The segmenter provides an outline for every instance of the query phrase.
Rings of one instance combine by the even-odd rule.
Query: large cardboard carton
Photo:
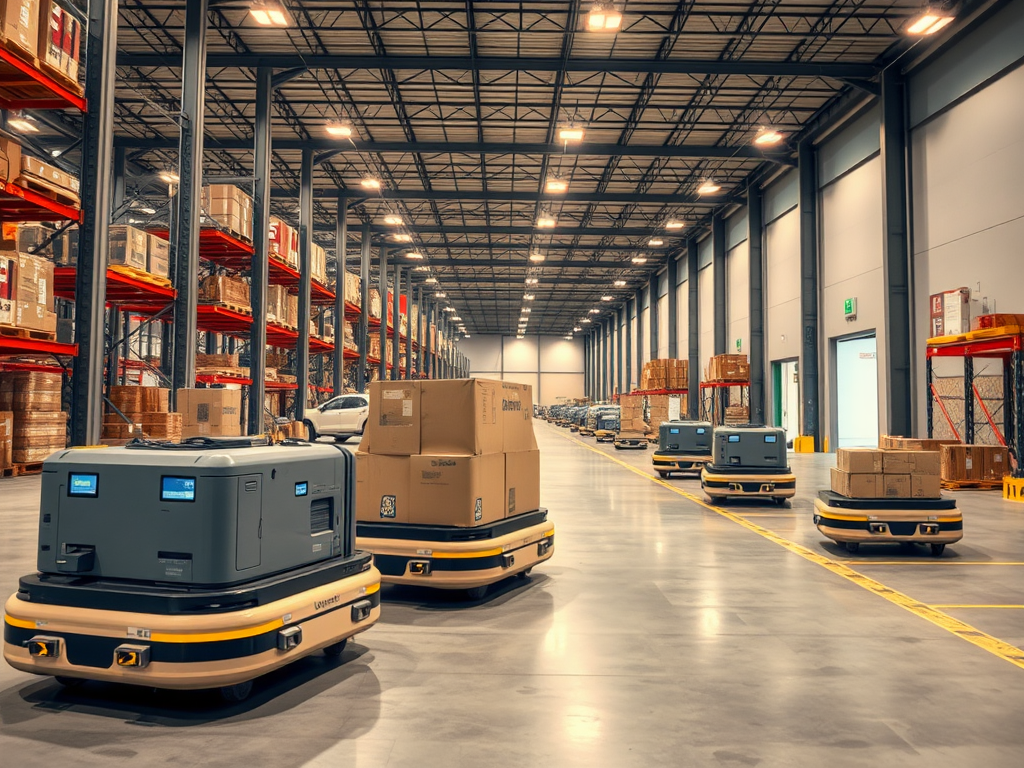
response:
[[[8,45],[12,45],[16,47],[24,54],[31,58],[36,56],[38,52],[39,8],[39,0],[0,0],[0,37],[6,40]]]
[[[356,455],[356,520],[371,522],[408,523],[411,500],[410,491],[410,457],[369,454],[359,451]]]
[[[409,459],[411,472],[410,483],[411,496],[415,501],[407,521],[412,524],[470,527],[491,523],[505,518],[505,455],[500,452],[474,456],[428,455],[413,456]]]
[[[956,440],[925,439],[917,438],[908,438],[883,435],[879,439],[879,448],[883,449],[940,452],[943,445],[954,445],[961,444]]]
[[[502,401],[502,382],[482,379],[419,381],[421,404],[421,453],[446,455],[476,455],[503,451],[504,447]]]
[[[109,227],[109,264],[114,265],[122,265],[145,271],[148,265],[149,237],[147,232],[123,224]]]
[[[241,434],[240,418],[241,414],[241,389],[178,389],[177,394],[177,411],[182,414],[183,436],[206,435],[235,436]]]
[[[42,0],[39,27],[38,56],[42,61],[63,74],[72,81],[77,83],[79,73],[82,26],[77,17],[71,13],[68,0]]]
[[[911,498],[941,498],[941,480],[940,476],[937,472],[934,474],[911,474]]]
[[[13,412],[9,411],[2,411],[0,414],[0,469],[8,468],[12,466],[13,435]]]
[[[369,453],[397,455],[414,455],[420,453],[421,439],[421,392],[417,383],[397,381],[393,382],[382,381],[371,383],[369,391],[370,399],[370,412],[362,442],[362,449]]]
[[[1006,448],[1001,446],[971,445],[948,445],[942,447],[941,466],[941,476],[943,481],[959,482],[997,481],[1002,479],[1009,471],[1008,452]]]
[[[538,509],[540,508],[540,450],[529,450],[505,453],[505,516],[509,517]]]
[[[53,290],[54,268],[53,262],[46,258],[25,253],[18,253],[17,284],[14,297],[19,301],[30,302],[43,305],[48,308],[52,308],[54,297]]]
[[[850,498],[872,499],[881,498],[883,494],[881,480],[883,476],[879,473],[855,473],[844,470],[834,466],[831,470],[831,487],[834,492]]]
[[[147,271],[151,274],[163,277],[169,277],[169,241],[154,235],[150,234],[148,241],[148,248]]]
[[[0,137],[0,181],[11,181],[19,175],[21,166],[21,149],[20,144],[12,139]],[[0,0],[1,7],[6,0]]]
[[[49,309],[48,305],[41,304],[34,302],[16,301],[15,306],[15,325],[21,328],[56,334],[56,313]]]
[[[502,382],[501,387],[503,427],[503,451],[510,452],[532,451],[538,448],[534,431],[532,389],[530,385],[511,382]]]

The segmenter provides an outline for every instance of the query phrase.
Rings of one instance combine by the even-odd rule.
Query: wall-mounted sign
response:
[[[848,321],[857,319],[857,300],[855,297],[845,299],[844,306],[844,316]]]

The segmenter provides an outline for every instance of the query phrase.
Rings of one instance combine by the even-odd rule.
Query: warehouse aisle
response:
[[[539,422],[543,498],[557,527],[555,558],[528,581],[504,585],[481,603],[467,603],[408,588],[386,588],[381,622],[347,650],[340,667],[316,656],[261,682],[251,702],[225,710],[194,694],[165,695],[98,684],[71,694],[50,683],[0,667],[0,755],[17,766],[157,764],[312,766],[855,766],[1018,766],[1024,747],[1018,714],[1024,707],[1024,670],[966,642],[722,515],[711,511],[567,438],[566,432]],[[0,588],[10,593],[18,575],[32,569],[38,480],[4,481],[5,534],[0,541]],[[778,523],[797,531],[796,508]],[[640,466],[640,454],[614,456]]]

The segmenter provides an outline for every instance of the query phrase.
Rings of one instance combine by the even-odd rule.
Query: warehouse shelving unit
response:
[[[724,425],[725,409],[728,405],[728,400],[731,388],[740,388],[740,405],[750,408],[750,381],[739,382],[733,381],[705,381],[700,384],[701,419],[710,423],[715,426]]]

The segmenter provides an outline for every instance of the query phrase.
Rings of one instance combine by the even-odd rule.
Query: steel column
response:
[[[125,360],[130,358],[130,344],[125,344],[123,350],[119,341],[127,336],[122,334],[121,327],[121,314],[116,307],[106,310],[106,324],[109,341],[106,365],[106,382],[108,387],[118,383],[122,353]],[[112,196],[111,207],[116,212],[125,202],[126,190],[125,176],[126,168],[126,152],[124,147],[114,147],[114,155],[112,181]]]
[[[416,362],[415,368],[416,374],[415,378],[421,378],[423,371],[424,346],[423,323],[424,299],[422,286],[417,287],[416,316],[416,335],[417,339]]]
[[[424,372],[427,379],[434,378],[435,362],[433,358],[434,352],[434,339],[430,332],[430,328],[434,322],[434,302],[427,298],[424,309],[425,313],[424,336],[423,342],[425,345],[425,363]]]
[[[620,395],[623,394],[622,383],[622,321],[623,309],[620,307],[612,316],[615,321],[615,387],[618,391]]]
[[[402,362],[400,352],[400,308],[402,281],[402,267],[396,259],[393,269],[393,287],[391,296],[392,302],[392,319],[393,327],[391,339],[392,361],[391,380],[401,379],[401,368]]]
[[[638,381],[643,369],[644,361],[643,338],[642,299],[642,288],[637,288],[634,298],[635,310],[637,323],[636,326],[636,369],[638,377]]]
[[[79,238],[80,249],[76,275],[75,314],[75,336],[79,349],[73,363],[70,436],[72,445],[98,444],[101,436],[103,416],[103,384],[105,332],[106,276],[109,248],[110,193],[118,13],[118,0],[93,0],[89,4],[89,23],[87,31],[85,93],[89,106],[84,122],[81,185],[82,200],[86,202]]]
[[[716,212],[713,217],[712,224],[713,269],[714,315],[714,355],[728,353],[726,308],[727,302],[726,277],[726,261],[725,224],[721,212]]]
[[[651,276],[648,285],[649,311],[650,323],[651,327],[650,332],[650,359],[654,360],[659,358],[659,333],[658,290],[658,278],[656,274]]]
[[[250,296],[253,318],[250,330],[249,352],[251,384],[247,420],[247,433],[254,436],[263,433],[263,413],[265,397],[267,291],[269,267],[270,171],[271,157],[271,126],[272,70],[266,66],[256,69],[256,102],[254,140],[253,254],[252,258]]]
[[[380,297],[380,319],[379,334],[380,346],[379,381],[388,381],[387,358],[388,345],[387,332],[388,300],[387,277],[387,250],[385,244],[380,244],[378,271],[378,290]]]
[[[700,337],[699,316],[699,250],[696,238],[692,238],[687,241],[688,297],[688,351],[687,408],[690,419],[697,420],[700,416],[700,386],[701,376],[699,348]]]
[[[668,296],[667,294],[668,320],[668,358],[673,359],[678,358],[678,300],[676,283],[677,277],[678,263],[675,255],[670,255],[668,259],[667,268]]]
[[[815,150],[810,141],[804,141],[798,147],[798,165],[800,229],[801,329],[800,392],[802,409],[801,434],[813,438],[815,451],[822,450],[819,420],[818,341],[818,213],[817,160]]]
[[[357,388],[361,393],[366,391],[366,375],[368,362],[369,332],[368,324],[370,299],[369,294],[370,289],[371,237],[369,223],[363,223],[360,256],[360,312],[356,330],[359,359],[357,374]]]
[[[881,106],[880,141],[883,172],[883,270],[886,288],[885,295],[886,380],[888,393],[887,402],[888,434],[913,436],[914,413],[911,374],[912,345],[911,330],[907,166],[905,115],[906,111],[906,87],[898,67],[892,66],[883,71],[881,79]]]
[[[406,371],[404,379],[413,379],[413,358],[412,354],[413,348],[412,337],[413,325],[412,308],[413,310],[412,291],[412,268],[406,269],[406,285],[405,289],[406,303],[406,316],[407,320],[406,329],[406,346],[405,365]]]
[[[630,313],[631,300],[627,300],[624,305],[625,319],[625,359],[624,363],[625,373],[625,391],[632,391],[632,368],[633,352],[632,325]]]
[[[309,331],[311,292],[311,252],[313,240],[313,190],[312,186],[313,168],[313,149],[302,149],[300,177],[299,232],[299,258],[298,339],[296,353],[296,371],[298,387],[295,404],[295,419],[299,421],[303,419],[309,391]]]
[[[762,193],[757,183],[752,182],[748,184],[747,197],[749,270],[749,313],[750,333],[749,352],[750,378],[750,423],[755,424],[765,424],[765,361],[763,281],[763,222]]]
[[[173,313],[173,356],[171,398],[174,404],[178,388],[195,388],[195,366],[199,257],[199,222],[202,179],[205,99],[206,37],[208,18],[208,0],[186,0],[179,143],[175,230],[171,234],[170,259],[174,269],[174,283],[177,293]]]
[[[964,424],[963,439],[965,444],[974,444],[976,428],[975,421],[975,398],[973,390],[974,378],[974,358],[968,355],[963,358],[964,372],[963,390],[964,400]]]
[[[342,203],[343,198],[339,198],[336,225],[336,245],[335,249],[336,267],[334,318],[335,326],[335,349],[333,359],[333,393],[336,397],[344,392],[344,346],[345,304],[347,299],[354,302],[355,298],[346,296],[347,251],[347,206]]]

